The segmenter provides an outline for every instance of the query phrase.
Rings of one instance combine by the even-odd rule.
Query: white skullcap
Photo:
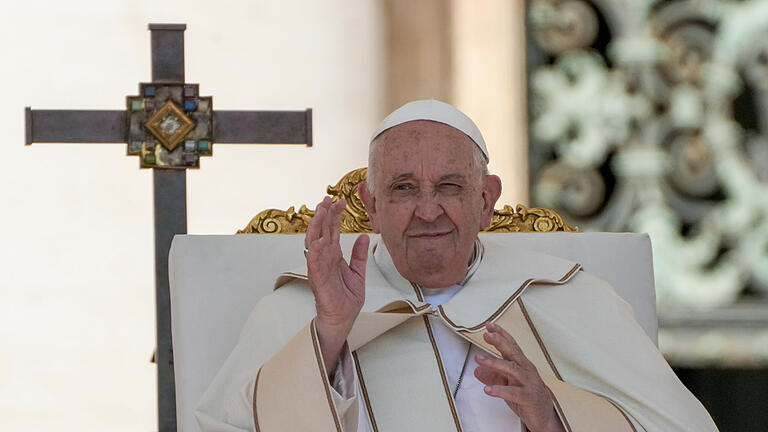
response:
[[[486,161],[489,161],[489,156],[485,142],[480,131],[473,121],[466,115],[454,107],[446,103],[435,100],[418,100],[406,104],[394,111],[382,121],[371,137],[371,142],[377,137],[385,131],[398,125],[412,121],[423,120],[430,120],[448,125],[462,132],[470,138],[477,146],[481,151],[485,157]]]

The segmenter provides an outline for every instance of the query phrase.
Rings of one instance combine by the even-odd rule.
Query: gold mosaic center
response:
[[[194,122],[178,107],[172,101],[167,101],[147,122],[145,126],[161,143],[167,150],[172,151],[195,126]]]

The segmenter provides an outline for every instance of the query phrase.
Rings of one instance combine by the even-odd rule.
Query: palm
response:
[[[357,315],[363,304],[365,296],[365,276],[349,266],[343,257],[340,245],[336,242],[328,245],[317,255],[317,259],[308,260],[308,277],[315,296],[318,319],[333,325],[341,325]]]
[[[333,345],[345,339],[364,302],[365,296],[365,270],[367,261],[369,238],[362,234],[355,243],[348,264],[344,259],[340,245],[340,217],[347,203],[343,200],[333,204],[329,198],[325,198],[318,206],[314,217],[308,229],[305,244],[307,249],[308,281],[315,297],[318,333],[322,340],[331,341]]]

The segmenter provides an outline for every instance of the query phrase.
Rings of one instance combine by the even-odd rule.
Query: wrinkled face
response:
[[[429,121],[413,121],[392,128],[377,138],[379,149],[376,166],[375,190],[372,196],[366,189],[361,194],[369,213],[375,232],[380,233],[399,273],[409,280],[426,287],[447,287],[460,282],[465,275],[478,232],[490,223],[494,204],[501,191],[500,180],[495,176],[485,176],[473,161],[474,143],[465,134],[445,124]]]

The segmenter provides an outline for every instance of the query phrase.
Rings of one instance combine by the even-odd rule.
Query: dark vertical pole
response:
[[[170,298],[168,272],[168,258],[171,242],[174,235],[187,233],[186,200],[186,170],[173,170],[153,169],[155,238],[156,300],[156,333],[157,343],[155,359],[158,371],[158,424],[159,432],[173,432],[177,431],[174,369],[172,343]],[[183,32],[187,26],[175,24],[150,24],[152,55],[152,82],[184,83],[184,43]]]
[[[186,24],[150,24],[149,29],[151,33],[152,78],[152,82],[179,83],[184,83],[185,78],[184,69],[184,32],[186,28]]]
[[[177,234],[185,234],[187,230],[186,207],[186,183],[185,170],[169,170],[153,169],[154,195],[156,294],[156,332],[157,344],[155,358],[158,376],[158,422],[160,432],[176,432],[176,414],[174,370],[171,327],[171,314],[168,269],[168,256],[173,237]]]

